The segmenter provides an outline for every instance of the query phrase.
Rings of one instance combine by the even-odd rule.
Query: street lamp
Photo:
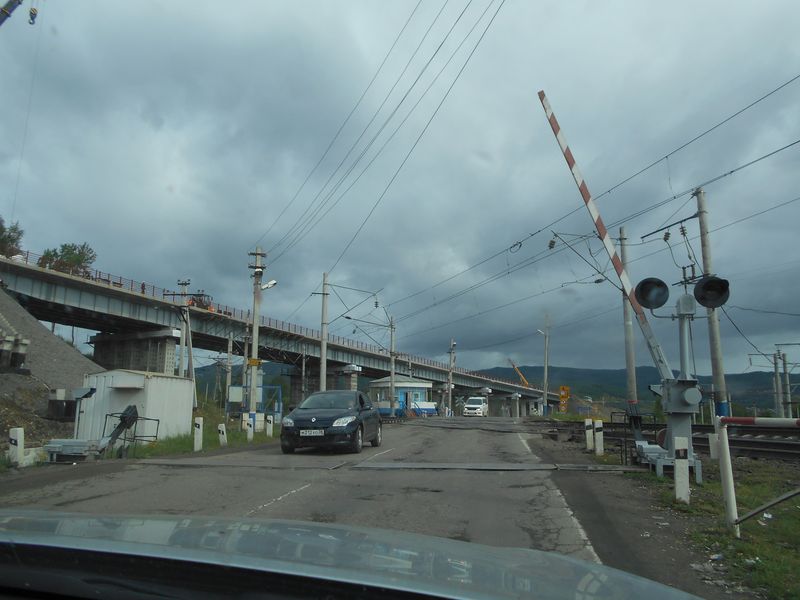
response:
[[[278,282],[275,280],[270,280],[270,281],[266,283],[261,285],[261,290],[264,290],[269,289],[275,286]]]
[[[549,340],[550,336],[549,331],[549,327],[546,327],[544,331],[537,329],[537,333],[541,334],[544,338],[544,362],[543,385],[543,399],[544,401],[541,413],[543,417],[545,413],[548,401],[548,377],[549,355]]]
[[[395,365],[396,356],[395,347],[395,326],[393,317],[389,316],[387,311],[387,316],[389,319],[389,324],[374,322],[356,318],[346,315],[343,317],[347,320],[361,322],[375,326],[384,327],[389,328],[390,334],[390,415],[395,417],[395,396],[396,392],[395,379],[396,372]]]

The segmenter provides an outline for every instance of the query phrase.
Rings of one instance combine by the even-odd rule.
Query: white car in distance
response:
[[[480,416],[484,417],[488,416],[488,398],[480,396],[478,397],[472,397],[468,398],[464,405],[462,416]]]

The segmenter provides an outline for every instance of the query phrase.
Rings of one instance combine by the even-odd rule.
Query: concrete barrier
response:
[[[592,419],[585,419],[584,423],[585,427],[586,450],[591,452],[594,448],[594,444],[593,427],[593,423]]]
[[[594,446],[596,455],[601,456],[604,454],[603,425],[603,420],[594,420]]]

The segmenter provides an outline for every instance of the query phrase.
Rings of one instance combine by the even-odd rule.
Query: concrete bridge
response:
[[[175,358],[175,331],[181,327],[181,302],[172,301],[171,291],[149,284],[94,270],[71,274],[37,266],[38,257],[32,253],[24,253],[11,259],[0,258],[0,276],[5,287],[38,319],[100,332],[95,338],[95,361],[108,368],[142,368],[172,372]],[[320,331],[270,318],[260,317],[259,358],[275,362],[297,365],[301,359],[306,358],[308,389],[317,389],[319,384]],[[250,311],[212,303],[206,308],[188,307],[193,347],[226,353],[231,339],[234,354],[243,355],[252,318]],[[339,368],[352,364],[360,366],[365,377],[385,377],[389,372],[389,352],[381,347],[330,334],[327,347],[328,371],[334,373]],[[453,372],[453,381],[459,394],[485,387],[491,388],[493,397],[507,397],[515,393],[521,395],[520,414],[530,414],[533,404],[541,401],[543,391],[523,386],[518,382],[498,379],[457,367]],[[447,383],[448,365],[423,357],[402,354],[397,363],[407,372],[409,366],[415,377],[442,384]],[[548,403],[558,402],[557,394],[548,394]],[[292,389],[300,387],[292,381]]]

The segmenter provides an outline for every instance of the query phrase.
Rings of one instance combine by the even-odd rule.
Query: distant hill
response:
[[[626,399],[626,370],[587,369],[551,366],[549,370],[550,387],[551,391],[562,385],[570,386],[572,395],[581,396],[591,396],[596,402],[604,397],[613,404],[623,405]],[[773,405],[772,372],[754,371],[745,373],[726,375],[726,382],[733,401],[744,406],[756,406],[770,409]],[[648,385],[661,383],[656,368],[647,366],[638,366],[636,370],[638,398],[645,405],[650,405],[655,396],[648,390]],[[540,387],[543,377],[543,366],[521,366],[520,370],[532,385]],[[518,379],[515,371],[509,367],[496,367],[480,371],[487,374],[508,379]],[[700,384],[710,390],[711,376],[699,376]],[[794,376],[791,384],[800,383],[800,376]]]

